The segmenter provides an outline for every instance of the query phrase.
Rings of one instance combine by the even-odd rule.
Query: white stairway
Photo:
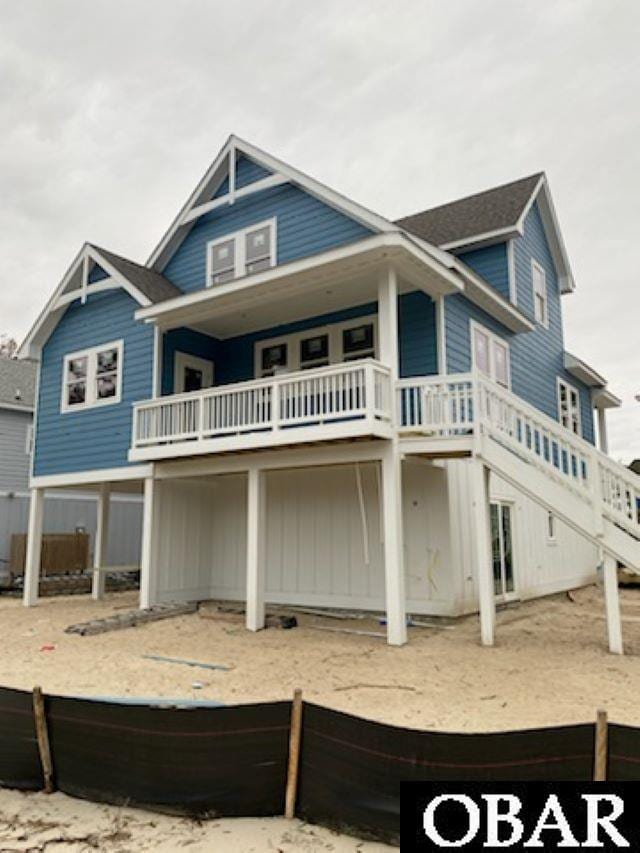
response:
[[[627,567],[640,573],[640,523],[638,509],[640,494],[640,477],[506,389],[478,374],[463,374],[401,381],[398,385],[398,427],[406,435],[421,435],[437,443],[441,456],[447,456],[446,447],[454,456],[463,446],[494,472],[512,484]]]

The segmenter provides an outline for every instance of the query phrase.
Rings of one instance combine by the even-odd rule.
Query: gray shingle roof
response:
[[[0,356],[0,409],[4,404],[30,407],[34,407],[37,366],[37,362],[32,360],[18,360]]]
[[[514,227],[519,219],[543,173],[537,173],[528,177],[430,209],[396,220],[396,225],[435,245],[440,246],[500,229]]]
[[[160,302],[183,295],[182,291],[162,275],[154,270],[131,261],[93,244],[94,249],[122,275],[154,304]]]

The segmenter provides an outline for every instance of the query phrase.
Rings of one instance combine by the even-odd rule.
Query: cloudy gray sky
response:
[[[566,347],[600,370],[626,405],[609,417],[612,452],[624,461],[640,454],[640,406],[633,398],[640,390],[640,286],[638,269],[640,165],[640,3],[634,0],[556,0],[552,3],[484,0],[402,0],[259,2],[203,0],[22,0],[18,4],[0,0],[0,331],[21,338],[85,239],[143,262],[229,133],[235,132],[384,215],[394,218],[543,169],[547,172],[577,282],[577,293],[564,297]]]

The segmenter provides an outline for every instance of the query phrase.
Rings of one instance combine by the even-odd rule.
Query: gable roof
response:
[[[37,367],[37,363],[32,360],[19,360],[0,356],[0,409],[5,408],[30,411],[34,408]]]
[[[92,294],[120,288],[124,289],[140,306],[145,307],[180,295],[181,291],[159,273],[92,244],[85,243],[73,261],[63,278],[29,331],[18,352],[19,358],[38,357],[41,348],[70,304],[79,299],[83,301]],[[89,281],[89,270],[96,265],[105,272],[104,278],[94,282]]]
[[[476,239],[480,235],[515,229],[536,188],[543,177],[542,172],[445,204],[396,220],[397,225],[441,247],[459,243],[464,240]]]
[[[397,220],[395,224],[447,251],[476,247],[504,241],[523,235],[525,218],[536,201],[559,279],[561,293],[573,292],[575,286],[570,264],[551,197],[545,172],[539,172],[524,178],[430,209]]]
[[[181,295],[182,291],[160,273],[153,269],[129,260],[97,246],[90,244],[102,258],[107,260],[118,272],[142,293],[153,304]]]

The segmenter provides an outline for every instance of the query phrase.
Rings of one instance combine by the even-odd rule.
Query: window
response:
[[[34,427],[33,423],[29,423],[27,427],[25,438],[25,455],[31,456],[33,452],[34,436]]]
[[[62,411],[66,412],[119,402],[121,398],[123,341],[117,341],[65,356],[63,366]]]
[[[368,318],[366,322],[354,320],[292,334],[285,337],[263,341],[256,344],[255,353],[255,372],[257,377],[273,376],[275,373],[319,368],[332,364],[366,358],[375,358],[376,348],[376,318]]]
[[[207,247],[207,286],[222,284],[243,276],[271,268],[276,265],[276,218],[257,224],[209,243]]]
[[[545,326],[548,326],[548,307],[546,278],[545,271],[536,261],[532,260],[532,276],[533,288],[534,314],[535,320]]]
[[[485,374],[499,384],[506,388],[510,388],[510,357],[509,346],[504,340],[473,321],[471,321],[472,353],[473,367]]]
[[[581,424],[580,401],[579,394],[576,388],[563,380],[558,379],[558,416],[562,425],[576,434],[581,436]]]
[[[555,515],[550,511],[547,516],[547,540],[550,544],[556,542],[556,519]]]

